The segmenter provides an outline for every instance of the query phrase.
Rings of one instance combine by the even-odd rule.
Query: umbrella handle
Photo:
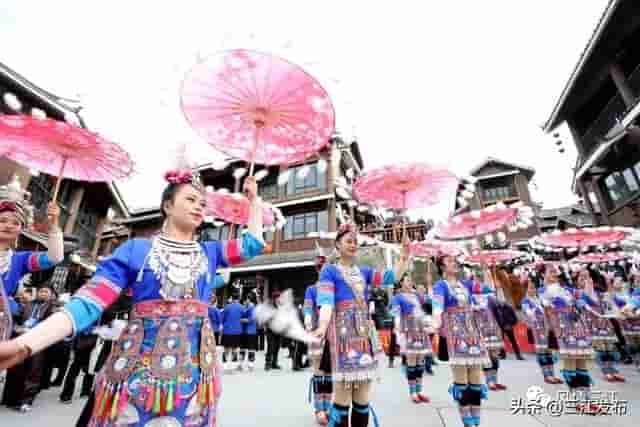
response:
[[[254,140],[251,155],[251,159],[249,172],[249,176],[253,176],[254,172],[256,155],[257,153],[257,149],[258,145],[261,135],[262,126],[256,126],[255,132],[254,135]]]
[[[54,191],[52,201],[52,203],[56,203],[57,201],[58,196],[62,180],[63,175],[67,160],[66,158],[63,158],[59,173],[58,174]]]

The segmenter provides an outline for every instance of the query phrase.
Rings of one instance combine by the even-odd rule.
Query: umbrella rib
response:
[[[239,101],[226,99],[213,95],[203,94],[198,94],[199,99],[204,99],[209,101],[213,101],[221,103],[225,103],[228,105],[235,105],[239,106],[243,105],[243,103]]]
[[[239,87],[234,86],[231,82],[227,82],[230,86],[241,93],[245,98],[245,103],[257,100],[254,92],[253,94],[249,84],[250,79],[244,78],[236,73],[236,77],[238,77],[238,81],[242,83]],[[254,74],[250,71],[249,72],[250,74]]]
[[[270,100],[270,105],[273,106],[277,105],[280,100],[281,96],[287,96],[290,92],[289,90],[283,94],[278,93],[280,90],[284,90],[286,86],[283,82],[286,82],[291,74],[296,70],[293,68],[288,71],[282,77],[275,85],[275,90]],[[297,90],[298,88],[294,89]]]
[[[246,101],[233,92],[226,92],[215,82],[219,81],[226,84],[236,91],[241,92],[236,88],[229,82],[222,78],[217,78],[213,83],[213,88],[217,89],[220,94],[228,96],[232,99],[242,104]],[[199,86],[207,90],[212,87],[212,82],[209,80],[202,80],[196,77],[192,81],[191,86]],[[194,92],[197,94],[201,93],[194,88]]]
[[[195,105],[189,107],[194,110],[210,112],[213,111],[227,112],[236,113],[242,113],[246,112],[239,107],[232,106],[208,105]]]
[[[230,82],[220,79],[229,86],[233,92],[234,89],[237,93],[237,95],[234,93],[224,89],[227,88],[218,88],[219,92],[232,98],[237,100],[241,105],[245,105],[249,102],[250,98],[250,94],[246,93],[243,89],[235,86]]]
[[[263,105],[262,100],[257,81],[256,76],[255,69],[256,71],[257,67],[251,70],[251,80],[252,80],[255,91],[256,99],[258,105]]]
[[[278,97],[273,99],[271,104],[274,108],[278,106],[278,104],[279,106],[281,101],[286,100],[289,95],[299,90],[305,86],[308,82],[306,81],[282,94]],[[287,105],[286,103],[283,105]]]
[[[269,65],[265,74],[264,85],[264,100],[265,104],[267,104],[271,105],[270,100],[270,93],[271,87],[270,85],[272,72],[273,70],[273,56],[269,55],[268,57]]]

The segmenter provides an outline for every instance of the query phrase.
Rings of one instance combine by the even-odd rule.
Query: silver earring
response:
[[[163,222],[161,229],[161,234],[165,235],[167,234],[167,230],[168,226],[167,224],[168,220],[166,218]]]

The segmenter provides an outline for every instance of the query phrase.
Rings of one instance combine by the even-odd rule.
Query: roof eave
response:
[[[610,19],[621,0],[610,0],[594,32],[580,58],[561,94],[559,99],[554,108],[550,116],[542,127],[544,133],[549,133],[556,129],[564,120],[559,120],[559,114],[575,84],[575,83],[583,68],[586,62],[590,57],[594,49]]]
[[[77,111],[58,101],[59,98],[34,84],[24,77],[4,64],[0,63],[0,73],[14,82],[26,91],[46,104],[52,109],[57,111],[62,115],[69,114],[69,113],[74,115],[80,120]]]

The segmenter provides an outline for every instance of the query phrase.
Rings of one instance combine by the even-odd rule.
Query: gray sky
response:
[[[44,88],[66,97],[81,96],[89,126],[126,147],[136,160],[138,175],[120,186],[129,205],[136,208],[156,205],[163,183],[160,176],[169,166],[176,142],[188,142],[190,157],[204,163],[217,155],[189,129],[178,107],[178,88],[184,73],[198,58],[224,48],[254,48],[279,54],[307,69],[325,85],[334,101],[338,127],[345,135],[357,135],[367,168],[398,161],[421,160],[446,164],[458,173],[464,173],[490,155],[536,168],[534,197],[550,208],[575,200],[570,192],[571,170],[575,157],[571,142],[564,157],[558,153],[551,137],[543,135],[539,127],[549,115],[608,1],[604,0],[473,1],[317,2],[285,1],[197,1],[163,2],[114,0],[109,2],[4,0],[0,4],[1,61]],[[445,211],[441,208],[431,213],[437,218]],[[568,132],[563,131],[565,141],[570,142]]]

